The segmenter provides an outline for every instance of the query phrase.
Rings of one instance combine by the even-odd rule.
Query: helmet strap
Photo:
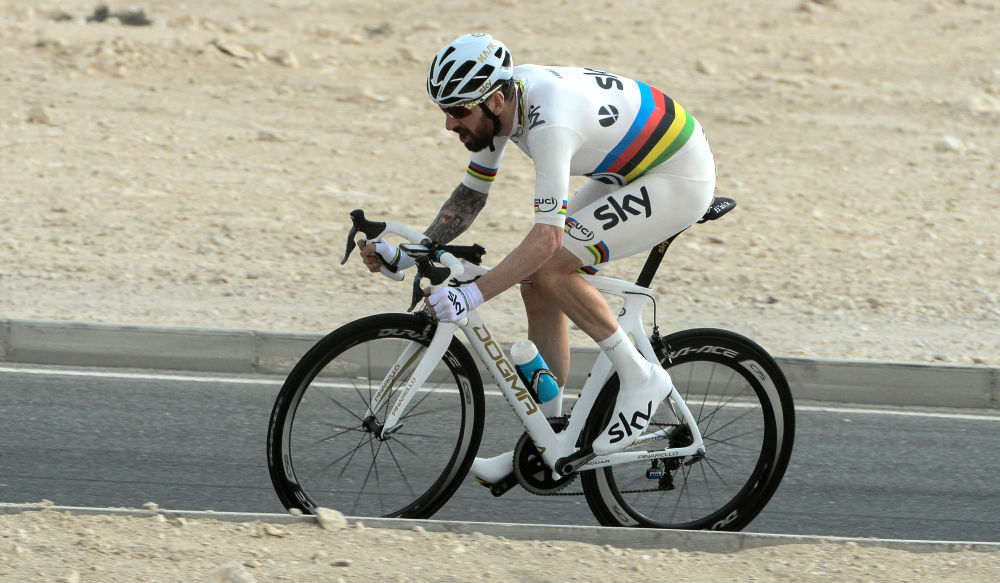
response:
[[[501,123],[499,116],[494,113],[487,107],[485,102],[483,102],[478,105],[483,109],[484,113],[493,123],[493,139],[499,134]],[[489,146],[491,152],[495,151],[495,146],[491,141]]]

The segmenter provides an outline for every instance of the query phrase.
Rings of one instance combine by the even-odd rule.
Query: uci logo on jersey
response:
[[[602,229],[606,231],[628,220],[629,215],[636,216],[643,214],[647,219],[651,214],[651,202],[647,190],[644,185],[640,190],[640,196],[629,194],[625,194],[620,203],[611,196],[607,197],[608,203],[597,208],[594,213],[594,218],[602,222]]]
[[[571,217],[567,217],[564,227],[565,233],[575,240],[586,242],[592,241],[596,234],[590,229],[582,225],[575,219]]]
[[[561,203],[561,201],[555,197],[542,197],[534,199],[534,208],[536,213],[547,213],[556,210]]]

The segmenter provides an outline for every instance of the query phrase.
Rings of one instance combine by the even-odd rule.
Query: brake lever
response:
[[[356,209],[350,213],[352,223],[352,227],[348,233],[346,250],[341,265],[346,264],[351,253],[357,245],[355,237],[359,231],[363,233],[366,239],[371,240],[376,239],[385,231],[386,223],[382,222],[371,221],[365,218],[364,211],[360,209]]]
[[[422,285],[422,281],[425,276],[425,269],[430,266],[430,260],[426,257],[420,257],[416,259],[416,273],[413,280],[412,293],[412,301],[406,312],[412,312],[418,303],[424,296]]]
[[[437,287],[446,282],[452,271],[447,267],[433,264],[430,258],[425,256],[417,258],[417,271],[413,281],[412,296],[412,303],[406,312],[411,312],[415,307],[419,301],[425,297],[422,285],[422,282],[425,277],[430,281],[432,288]]]

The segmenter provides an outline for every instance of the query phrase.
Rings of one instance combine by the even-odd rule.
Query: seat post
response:
[[[680,233],[677,233],[651,249],[642,269],[636,281],[636,285],[649,288],[652,280],[656,273],[666,251],[672,242]]]
[[[648,288],[658,268],[667,249],[676,237],[686,229],[684,229],[661,243],[651,250],[636,282],[637,285]],[[722,197],[714,197],[712,202],[705,214],[697,223],[702,223],[717,219],[736,207],[736,201],[730,198]]]

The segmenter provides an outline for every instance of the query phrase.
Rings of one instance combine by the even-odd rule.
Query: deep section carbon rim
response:
[[[782,476],[790,454],[795,421],[786,380],[771,359],[757,345],[737,335],[720,331],[698,335],[691,332],[668,337],[671,359],[663,364],[698,423],[706,448],[705,457],[689,457],[682,460],[666,458],[609,467],[584,477],[590,505],[603,525],[644,526],[661,528],[739,530],[751,521],[768,502]],[[652,430],[683,426],[668,404],[661,405],[654,417]],[[685,431],[678,431],[670,440],[673,446],[687,445]]]
[[[336,509],[350,516],[377,516],[427,518],[443,505],[467,472],[481,439],[483,408],[482,383],[468,353],[455,341],[423,385],[419,386],[400,416],[400,424],[385,427],[386,413],[397,406],[399,393],[429,344],[426,325],[417,316],[381,315],[355,322],[329,335],[307,354],[288,378],[275,405],[269,436],[269,460],[273,481],[283,504],[312,513],[319,506]],[[399,365],[399,373],[388,397],[382,400],[372,415],[365,413],[372,396],[377,392],[389,368]],[[397,359],[409,349],[409,357]]]

